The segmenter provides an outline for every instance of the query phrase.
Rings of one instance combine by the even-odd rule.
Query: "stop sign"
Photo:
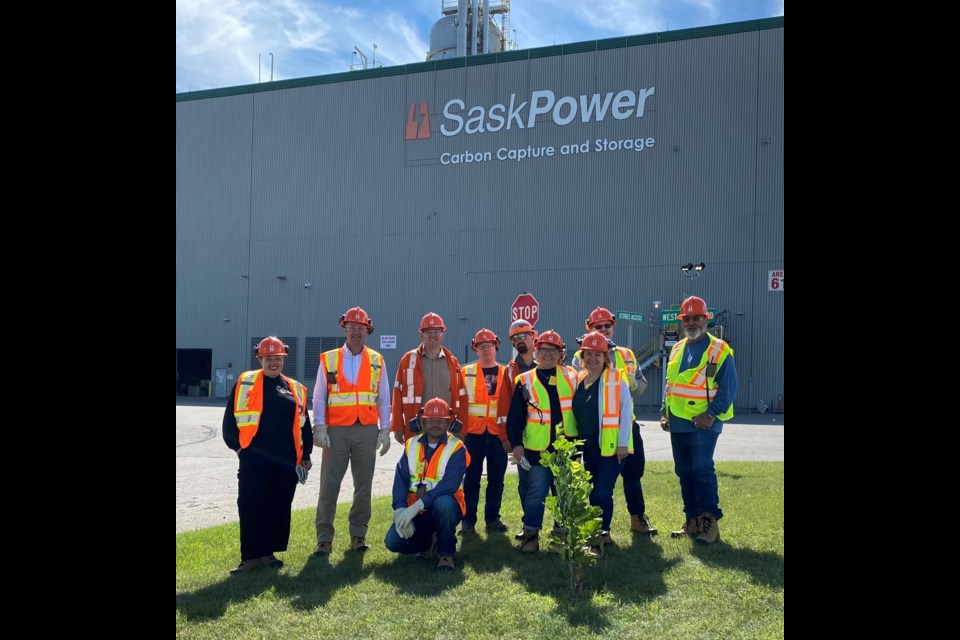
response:
[[[525,292],[518,295],[511,308],[511,322],[522,319],[530,322],[531,326],[535,326],[539,318],[539,305],[535,297],[531,294]]]

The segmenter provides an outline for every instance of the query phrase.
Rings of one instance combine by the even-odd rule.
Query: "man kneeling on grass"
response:
[[[470,455],[461,441],[447,432],[458,433],[461,424],[447,402],[440,398],[433,398],[425,403],[418,415],[409,425],[414,432],[423,431],[406,441],[404,454],[397,464],[393,488],[394,523],[386,533],[385,544],[390,551],[401,553],[417,553],[420,558],[428,558],[435,545],[439,560],[437,566],[438,570],[451,570],[455,568],[454,557],[456,550],[456,529],[466,511],[462,485]]]

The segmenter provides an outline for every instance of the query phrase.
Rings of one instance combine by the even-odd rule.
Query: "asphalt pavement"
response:
[[[237,455],[224,444],[220,432],[225,400],[217,400],[177,397],[176,440],[176,532],[182,532],[204,528],[237,520]],[[726,423],[716,449],[715,461],[784,461],[784,414],[746,414]],[[669,434],[660,430],[657,414],[639,416],[646,460],[672,460]],[[391,439],[392,444],[387,454],[377,459],[372,494],[376,497],[390,494],[395,467],[404,448]],[[298,485],[292,509],[315,508],[319,492],[319,455],[314,455],[314,466],[305,485]],[[352,502],[354,487],[349,470],[342,483],[339,502]],[[508,465],[508,473],[516,473],[516,466]]]

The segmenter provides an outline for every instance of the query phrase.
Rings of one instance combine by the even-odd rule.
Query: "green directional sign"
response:
[[[680,313],[679,309],[671,309],[669,310],[664,310],[660,311],[660,320],[662,324],[678,323],[677,314]],[[709,313],[716,314],[716,308],[708,308]]]
[[[644,318],[643,313],[636,313],[625,311],[619,311],[618,309],[616,319],[619,320],[625,320],[639,322],[643,322]]]

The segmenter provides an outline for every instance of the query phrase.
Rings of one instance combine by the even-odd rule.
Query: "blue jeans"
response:
[[[549,493],[553,477],[549,468],[534,464],[529,471],[519,468],[519,492],[524,513],[523,518],[523,528],[530,530],[539,531],[542,527],[545,508],[545,499]]]
[[[484,518],[486,522],[499,521],[504,485],[504,478],[507,467],[507,455],[499,438],[489,432],[482,434],[466,434],[465,444],[472,460],[466,471],[464,483],[464,492],[466,511],[463,521],[474,525],[477,521],[477,512],[480,495],[481,478],[484,460],[487,464],[487,483]]]
[[[623,491],[628,511],[632,515],[643,515],[645,511],[645,502],[641,482],[645,469],[645,456],[643,443],[636,421],[632,426],[634,452],[625,459],[620,472],[623,479]]]
[[[437,535],[436,548],[439,555],[454,555],[456,550],[456,529],[462,519],[462,513],[458,502],[453,496],[444,495],[435,499],[429,509],[415,517],[413,522],[415,529],[413,536],[407,539],[400,537],[392,523],[383,542],[389,551],[407,554],[429,551],[433,543],[433,533]]]
[[[692,432],[670,433],[676,474],[679,478],[684,511],[687,519],[694,519],[706,512],[712,514],[718,520],[724,516],[719,506],[718,483],[714,467],[713,457],[719,433],[711,430],[697,430]]]
[[[614,502],[613,493],[622,466],[615,455],[608,457],[601,456],[599,446],[596,437],[592,437],[586,440],[583,450],[583,465],[592,475],[593,488],[589,496],[590,504],[601,508],[602,530],[609,531],[612,519]]]

